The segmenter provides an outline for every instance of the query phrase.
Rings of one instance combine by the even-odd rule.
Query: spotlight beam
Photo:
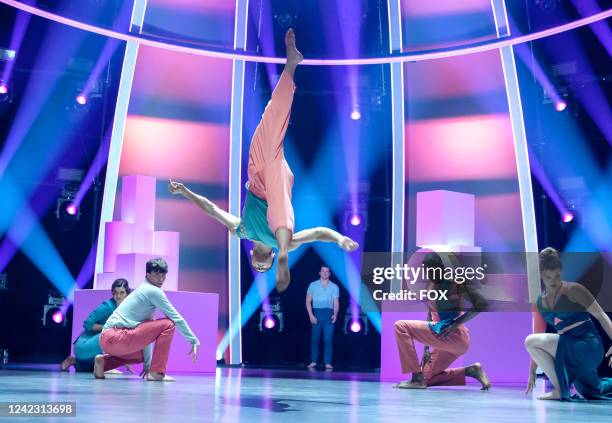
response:
[[[600,13],[555,27],[530,34],[467,44],[458,48],[444,49],[438,49],[415,53],[400,53],[389,56],[357,59],[306,59],[300,64],[305,65],[319,65],[336,66],[382,64],[398,62],[420,61],[451,57],[488,51],[536,40],[571,30],[607,19],[612,15],[612,8]],[[125,41],[130,41],[144,45],[179,52],[230,60],[241,60],[255,62],[285,64],[286,57],[272,57],[233,52],[206,49],[162,42],[143,35],[138,36],[126,34],[84,23],[20,3],[15,0],[0,0],[0,2],[21,10],[52,21],[97,34]]]

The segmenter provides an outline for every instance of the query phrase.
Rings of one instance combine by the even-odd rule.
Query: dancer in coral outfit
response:
[[[287,60],[283,72],[253,136],[249,152],[247,194],[242,214],[242,219],[222,210],[206,198],[193,192],[179,182],[169,180],[169,189],[172,193],[181,194],[203,209],[208,214],[226,226],[231,233],[243,239],[253,240],[254,246],[251,252],[251,262],[254,269],[259,272],[266,272],[271,268],[275,255],[273,248],[278,249],[278,263],[276,273],[276,287],[279,292],[284,291],[289,284],[288,252],[305,243],[319,241],[335,242],[346,251],[354,251],[359,245],[352,240],[331,229],[323,227],[310,228],[294,234],[294,213],[291,199],[294,177],[285,159],[283,143],[289,120],[295,88],[293,77],[297,66],[303,59],[302,54],[297,50],[294,30],[288,29],[285,38]]]
[[[489,379],[479,362],[466,367],[448,368],[454,361],[465,353],[469,347],[469,333],[465,323],[487,307],[487,301],[467,283],[461,285],[445,279],[429,280],[429,289],[446,289],[450,294],[448,300],[438,300],[429,304],[429,321],[411,320],[400,320],[395,322],[395,331],[402,371],[404,373],[412,373],[411,379],[399,383],[394,387],[408,389],[423,389],[429,386],[446,385],[465,385],[466,377],[472,377],[480,382],[483,390],[488,390],[490,386]],[[424,263],[426,269],[444,269],[443,261],[438,254],[432,253],[425,256]],[[414,340],[434,348],[430,355],[427,350],[423,365],[419,363],[415,347]],[[460,312],[463,295],[468,295],[474,307],[463,314]]]

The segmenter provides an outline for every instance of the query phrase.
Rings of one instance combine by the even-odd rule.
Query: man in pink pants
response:
[[[430,279],[428,289],[445,290],[449,293],[449,299],[431,302],[428,321],[412,320],[397,320],[394,325],[396,339],[403,373],[412,373],[412,379],[398,383],[395,387],[407,389],[423,389],[428,386],[445,385],[465,385],[466,376],[473,377],[481,383],[483,390],[488,390],[491,383],[479,362],[466,367],[456,368],[447,368],[469,349],[469,333],[464,324],[486,308],[487,301],[468,283],[460,284],[440,278]],[[427,274],[443,274],[445,267],[439,254],[431,253],[426,256],[423,263],[426,270],[432,272]],[[426,346],[423,366],[419,362],[414,343],[415,340]],[[468,296],[474,308],[462,314],[460,312],[463,295]],[[429,347],[433,347],[433,351],[429,354]],[[436,273],[435,268],[441,272]]]
[[[125,299],[115,310],[105,324],[99,339],[100,345],[105,354],[96,356],[94,364],[94,376],[103,380],[105,371],[111,370],[125,364],[144,363],[143,375],[150,381],[173,381],[174,379],[166,375],[166,369],[171,343],[176,326],[191,345],[193,362],[197,360],[199,341],[183,318],[169,301],[161,287],[165,280],[168,269],[167,264],[162,258],[148,260],[146,267],[146,280]],[[155,309],[161,310],[167,318],[152,320]],[[155,347],[151,355],[151,349],[153,342]]]
[[[294,234],[294,213],[292,205],[292,191],[294,177],[285,159],[283,143],[289,120],[295,89],[293,78],[297,66],[303,59],[303,55],[297,50],[294,30],[288,29],[285,38],[287,61],[283,72],[253,136],[249,153],[247,193],[241,219],[222,210],[205,197],[197,194],[187,188],[183,184],[170,180],[169,189],[172,193],[181,194],[228,228],[232,234],[253,241],[254,246],[251,252],[251,264],[257,272],[266,272],[272,267],[275,255],[273,248],[278,249],[278,263],[276,271],[276,287],[279,292],[284,291],[289,284],[288,252],[305,243],[318,241],[335,242],[346,251],[354,251],[359,245],[352,240],[331,229],[323,227],[311,228]]]

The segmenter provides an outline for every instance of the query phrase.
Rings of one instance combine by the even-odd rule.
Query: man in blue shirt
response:
[[[331,364],[332,358],[334,325],[337,319],[339,307],[339,287],[329,279],[331,274],[329,267],[322,266],[319,273],[320,279],[315,281],[311,282],[308,288],[306,298],[306,306],[312,326],[311,341],[311,362],[307,367],[313,370],[316,366],[319,354],[319,346],[321,334],[323,332],[324,346],[324,361],[326,370],[330,371],[334,369]]]

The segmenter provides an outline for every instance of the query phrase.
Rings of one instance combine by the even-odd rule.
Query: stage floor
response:
[[[66,373],[37,370],[0,370],[0,401],[76,401],[77,418],[0,418],[0,421],[31,422],[51,421],[108,422],[140,421],[184,423],[196,421],[209,422],[335,422],[443,422],[447,423],[480,422],[498,423],[507,422],[587,422],[592,423],[612,421],[612,402],[567,403],[538,401],[524,395],[522,386],[494,386],[490,392],[482,392],[474,385],[458,388],[432,388],[420,391],[413,391],[393,389],[390,383],[378,383],[376,374],[309,372],[304,371],[276,371],[218,368],[216,375],[176,375],[175,383],[156,383],[143,381],[134,376],[111,376],[104,380],[94,380],[90,374]],[[542,391],[542,381],[538,381],[538,391]]]

